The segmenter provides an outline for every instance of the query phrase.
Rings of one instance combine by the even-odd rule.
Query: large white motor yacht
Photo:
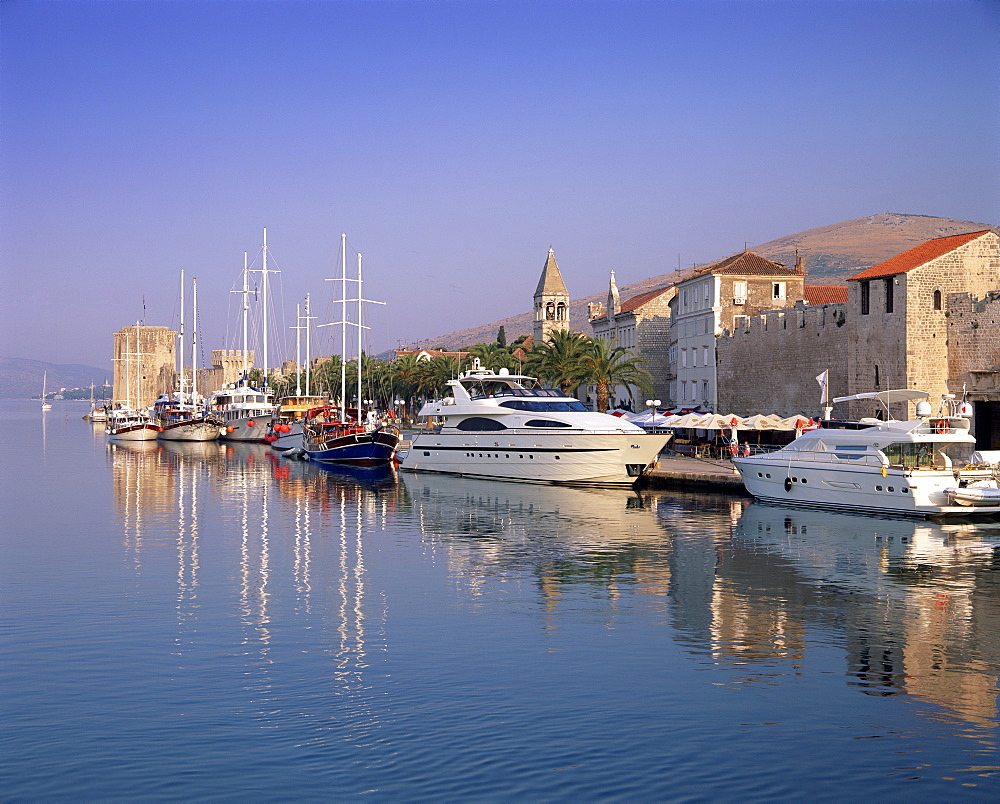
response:
[[[917,419],[907,421],[862,419],[857,422],[824,421],[822,427],[807,431],[783,448],[774,452],[733,459],[749,492],[761,500],[790,504],[923,517],[956,514],[1000,514],[1000,466],[974,461],[976,442],[970,431],[970,421],[946,398],[938,415],[934,416],[925,392],[902,390],[855,395],[834,400],[876,399],[886,404],[923,398],[917,406]]]
[[[538,388],[536,378],[475,368],[448,382],[453,395],[424,405],[418,415],[441,420],[434,429],[415,436],[402,461],[401,469],[540,482],[613,485],[631,485],[654,461],[669,439],[669,434],[647,434],[642,428],[614,416],[590,411],[579,401],[555,389]]]

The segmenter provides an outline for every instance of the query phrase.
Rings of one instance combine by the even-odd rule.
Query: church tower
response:
[[[534,295],[534,304],[535,318],[533,335],[535,344],[550,340],[550,333],[557,330],[569,331],[569,294],[562,277],[551,247]]]

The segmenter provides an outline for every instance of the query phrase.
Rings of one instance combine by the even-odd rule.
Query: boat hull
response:
[[[286,451],[294,448],[303,446],[303,422],[300,420],[285,422],[282,424],[290,428],[289,432],[283,432],[275,430],[273,426],[265,437],[268,441],[272,449],[279,451]]]
[[[159,434],[159,428],[153,424],[150,423],[118,428],[109,428],[106,432],[107,438],[111,441],[121,442],[130,441],[152,441],[157,439]]]
[[[753,457],[733,459],[748,492],[760,500],[790,505],[919,517],[941,516],[954,514],[967,515],[971,512],[986,514],[1000,514],[1000,504],[969,507],[954,504],[948,494],[949,487],[955,487],[954,475],[949,471],[908,471],[889,468],[883,476],[880,468],[860,466],[856,468],[831,470],[811,461],[770,461]]]
[[[220,438],[226,441],[265,442],[269,417],[269,413],[258,413],[254,415],[247,415],[227,416],[225,421],[220,430]]]
[[[218,440],[220,433],[220,425],[218,421],[209,419],[192,420],[161,424],[161,431],[158,436],[160,440],[169,441],[204,442]]]
[[[305,439],[302,445],[309,460],[321,463],[353,465],[354,466],[376,466],[390,463],[399,442],[398,433],[393,428],[367,432],[350,433],[324,439],[321,443]]]
[[[533,482],[627,486],[634,484],[644,471],[652,465],[671,436],[624,432],[604,433],[549,434],[536,432],[518,434],[507,431],[500,435],[494,432],[424,433],[415,437],[400,466],[404,470],[448,473],[467,476]]]

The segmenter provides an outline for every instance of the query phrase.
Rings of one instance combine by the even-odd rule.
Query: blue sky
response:
[[[234,294],[246,250],[254,260],[266,226],[287,328],[295,323],[295,304],[310,292],[320,321],[337,315],[329,308],[342,231],[364,259],[368,296],[388,303],[371,311],[370,349],[375,351],[524,312],[551,245],[574,297],[601,291],[612,268],[622,285],[795,232],[887,210],[1000,223],[999,3],[968,0],[677,1],[385,2],[208,2],[4,0],[0,8],[0,167],[3,285],[0,355],[109,367],[113,332],[145,314],[145,323],[177,326],[179,269],[198,277],[204,349],[237,346]],[[270,352],[294,358],[294,340],[288,329]]]

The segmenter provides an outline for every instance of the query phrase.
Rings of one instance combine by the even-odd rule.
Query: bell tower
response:
[[[549,340],[552,332],[556,330],[569,331],[569,294],[554,256],[554,250],[550,247],[545,264],[534,295],[534,307],[535,317],[533,335],[536,343]]]

